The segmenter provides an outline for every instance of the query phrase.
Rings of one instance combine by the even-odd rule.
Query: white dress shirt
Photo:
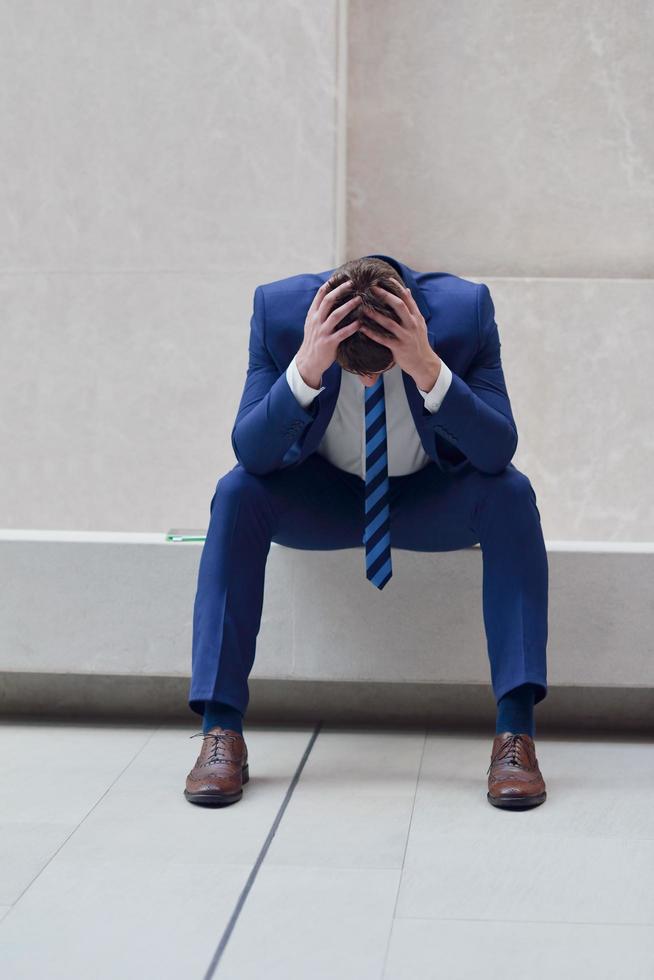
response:
[[[342,369],[341,386],[332,417],[316,450],[336,466],[365,479],[365,432],[364,415],[365,387],[356,374]],[[400,366],[396,364],[383,373],[386,416],[388,467],[388,476],[405,475],[420,469],[430,462],[430,457],[425,453],[409,407]],[[286,377],[291,390],[302,407],[306,408],[325,387],[315,388],[308,385],[301,376],[294,356],[286,371]],[[450,386],[452,375],[450,368],[441,360],[441,368],[436,383],[429,392],[418,389],[424,400],[426,409],[432,413],[438,410]]]

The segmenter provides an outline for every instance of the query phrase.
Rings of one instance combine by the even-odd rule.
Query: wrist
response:
[[[413,378],[418,388],[424,391],[430,391],[436,383],[440,374],[441,368],[441,360],[435,352],[433,352],[433,357],[429,359],[427,363],[423,364],[419,370],[413,374]]]
[[[322,372],[318,371],[307,362],[300,352],[296,356],[296,365],[303,381],[312,388],[320,388],[322,384]]]

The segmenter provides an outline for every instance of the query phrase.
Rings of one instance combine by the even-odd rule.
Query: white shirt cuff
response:
[[[436,382],[432,389],[428,392],[418,388],[418,390],[423,397],[426,409],[432,413],[436,412],[439,408],[450,386],[452,379],[452,371],[441,358],[441,368]]]
[[[295,355],[286,370],[286,377],[290,388],[297,400],[303,408],[307,408],[313,400],[326,386],[322,386],[316,389],[307,384],[301,376],[296,363]]]

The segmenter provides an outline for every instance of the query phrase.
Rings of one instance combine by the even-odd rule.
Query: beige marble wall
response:
[[[173,525],[204,525],[216,478],[234,463],[229,436],[245,375],[252,296],[256,284],[300,271],[336,265],[337,1],[296,3],[118,0],[102,4],[37,2],[0,4],[0,301],[1,305],[0,526],[54,529],[163,530]]]
[[[654,357],[652,314],[654,307],[654,280],[503,278],[485,277],[495,303],[505,377],[520,437],[513,463],[528,474],[537,493],[544,533],[548,540],[654,542],[654,511],[651,488],[654,484],[654,420],[650,363]]]
[[[537,492],[545,533],[551,539],[654,541],[654,446],[650,364],[654,356],[654,128],[651,121],[654,102],[654,6],[645,0],[522,3],[515,0],[414,1],[404,4],[349,0],[348,221],[347,258],[374,252],[394,254],[416,269],[446,271],[489,284],[495,302],[506,376],[521,436],[514,462],[530,476]]]
[[[546,534],[550,539],[654,540],[652,424],[648,379],[654,344],[651,322],[654,189],[651,58],[654,12],[644,0],[617,3],[413,2],[397,6],[378,0],[344,2],[118,2],[96,5],[38,2],[0,4],[0,214],[0,454],[0,527],[161,532],[171,526],[205,527],[215,480],[235,462],[229,437],[245,374],[252,293],[258,283],[302,271],[324,269],[355,255],[387,251],[418,269],[444,270],[488,283],[496,303],[506,374],[521,434],[516,460],[536,486]],[[338,125],[347,114],[347,189],[340,181],[345,148]],[[349,232],[342,250],[344,208]]]
[[[350,0],[348,150],[349,253],[391,252],[423,266],[497,276],[652,277],[654,269],[654,71],[654,6],[647,0],[533,0],[414,0],[401,4],[383,0]]]

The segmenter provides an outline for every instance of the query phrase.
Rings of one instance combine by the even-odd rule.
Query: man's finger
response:
[[[325,294],[328,284],[327,280],[320,286],[316,292],[312,301],[309,309],[309,313],[313,313],[318,307],[321,301]]]
[[[334,300],[339,298],[345,292],[352,287],[352,283],[350,279],[348,279],[328,292],[323,294],[319,306],[319,312],[322,314],[326,312],[329,306]]]
[[[316,291],[308,312],[312,313],[319,309],[323,299],[327,295],[331,280],[327,279]],[[352,280],[347,280],[342,284],[331,292],[337,293],[340,289],[342,292],[342,286],[346,285]]]
[[[374,285],[371,288],[376,291],[380,299],[383,298],[386,303],[396,312],[400,320],[400,326],[405,327],[409,326],[408,318],[413,315],[413,311],[407,304],[405,300],[398,297],[381,287]]]
[[[407,307],[407,304],[404,298],[399,297],[394,293],[378,285],[372,285],[372,290],[376,291],[381,297],[383,296],[384,300],[399,313],[402,309]]]
[[[415,315],[422,316],[416,301],[410,289],[411,288],[406,287],[405,292],[405,301],[410,311]]]
[[[375,310],[368,309],[366,312],[367,318],[388,329],[394,336],[397,336],[397,331],[402,328],[403,324],[399,324],[391,318]]]
[[[355,332],[361,327],[361,321],[357,319],[348,324],[337,328],[332,332],[332,336],[343,337]]]
[[[356,296],[337,307],[327,316],[323,322],[332,326],[344,319],[361,304],[361,298]]]
[[[392,348],[393,344],[400,339],[397,335],[393,333],[390,335],[382,334],[364,324],[363,323],[360,329],[362,333],[379,343],[383,344]]]

